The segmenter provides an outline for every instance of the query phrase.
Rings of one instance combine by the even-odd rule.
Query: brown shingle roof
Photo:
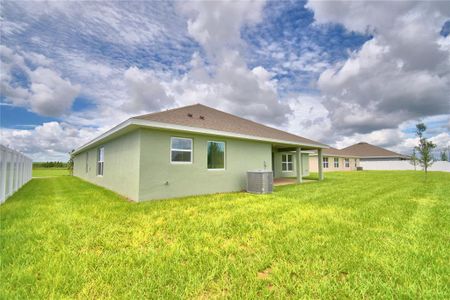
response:
[[[354,155],[362,157],[395,157],[406,158],[407,156],[388,150],[380,147],[363,142],[361,142],[345,148],[341,150]]]
[[[292,142],[307,145],[317,145],[323,147],[328,147],[318,142],[299,136],[254,122],[231,114],[227,113],[199,104],[187,106],[160,112],[138,116],[132,119],[138,119],[164,123],[207,129],[222,131],[232,133]]]
[[[331,156],[348,157],[357,157],[357,155],[355,155],[343,149],[338,149],[330,147],[331,148],[325,149],[323,149],[322,154],[326,156]]]

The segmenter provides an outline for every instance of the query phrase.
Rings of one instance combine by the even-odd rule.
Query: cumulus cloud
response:
[[[51,69],[40,66],[32,70],[25,61],[29,59],[36,63],[49,64],[45,57],[34,54],[27,58],[27,53],[21,54],[14,51],[4,46],[1,46],[0,55],[1,53],[2,78],[0,83],[2,95],[5,97],[6,102],[16,106],[21,106],[26,108],[41,115],[57,117],[69,111],[76,97],[79,93],[81,88],[80,85],[74,85],[69,80],[62,78],[60,74]],[[17,79],[15,74],[19,73],[22,78]]]
[[[260,66],[250,69],[248,67],[237,52],[230,52],[228,56],[213,70],[212,75],[207,69],[198,55],[194,55],[191,63],[192,69],[179,79],[174,80],[170,84],[170,89],[180,105],[184,105],[194,103],[200,103],[248,118],[277,126],[286,122],[286,114],[290,114],[290,108],[285,104],[279,101],[276,88],[277,82],[273,79],[273,75],[264,68]]]
[[[322,105],[320,95],[300,94],[295,96],[292,96],[288,99],[288,103],[293,112],[288,122],[288,131],[309,138],[322,141],[326,143],[330,143],[335,142],[332,140],[333,134],[333,129],[332,124],[328,116],[329,114],[328,110]]]
[[[185,2],[180,7],[181,11],[188,16],[187,26],[189,34],[201,45],[207,54],[206,63],[198,53],[194,54],[191,64],[192,70],[178,82],[175,89],[179,95],[178,99],[185,102],[189,101],[200,102],[246,117],[274,125],[282,125],[286,120],[286,115],[291,113],[290,107],[286,104],[279,101],[277,91],[277,82],[273,79],[274,75],[261,66],[249,68],[241,55],[241,50],[245,45],[241,38],[240,31],[245,24],[255,24],[261,20],[262,10],[265,3],[261,1],[224,2],[215,1],[211,2]]]
[[[261,20],[262,10],[266,1],[253,1],[240,1],[236,2],[222,1],[202,1],[184,2],[180,5],[181,11],[189,17],[187,24],[188,31],[191,36],[204,47],[210,58],[219,59],[223,58],[224,52],[228,49],[242,46],[242,41],[240,37],[240,31],[243,25],[248,24],[253,24]]]
[[[123,106],[127,111],[134,112],[140,112],[161,110],[161,109],[172,106],[174,103],[174,99],[170,96],[168,96],[165,89],[153,72],[141,70],[136,67],[131,67],[125,71],[124,78],[129,91],[129,101],[125,102]]]
[[[68,153],[72,150],[87,142],[102,132],[98,129],[90,128],[79,128],[63,122],[47,122],[37,126],[31,130],[27,130],[3,128],[1,133],[2,137],[2,144],[21,152],[29,156],[36,161],[44,161],[51,157],[51,159],[66,161],[68,157]]]
[[[322,23],[334,22],[343,24],[347,29],[370,33],[374,38],[366,42],[360,50],[355,52],[345,62],[340,62],[323,72],[318,81],[318,87],[327,100],[323,102],[330,113],[330,117],[337,131],[342,134],[361,133],[368,133],[372,131],[398,127],[401,123],[411,119],[430,116],[437,114],[450,113],[450,52],[443,48],[443,38],[439,33],[442,26],[450,14],[450,7],[439,2],[395,2],[388,6],[378,2],[309,2],[307,6],[314,11],[317,22]]]

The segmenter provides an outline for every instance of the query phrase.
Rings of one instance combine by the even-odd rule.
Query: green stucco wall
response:
[[[96,147],[91,148],[76,155],[74,159],[74,175],[98,185],[105,187],[136,201],[140,201],[178,197],[193,195],[246,190],[246,172],[250,170],[265,169],[272,170],[272,147],[271,143],[244,140],[231,138],[223,138],[198,134],[191,134],[172,131],[140,128],[130,132]],[[193,139],[193,162],[189,164],[174,164],[170,162],[170,147],[171,137],[181,137]],[[207,145],[207,141],[225,141],[225,170],[207,170]],[[281,152],[274,151],[274,178],[285,177],[296,177],[295,151],[292,172],[281,172]],[[102,145],[105,149],[104,168],[104,176],[97,176],[97,151]],[[303,176],[309,175],[309,163],[308,154],[302,154],[303,164]],[[89,153],[88,168],[86,173],[86,153]]]
[[[266,169],[271,169],[271,160],[272,146],[268,143],[216,137],[194,134],[146,129],[140,129],[140,178],[139,201],[203,194],[244,190],[246,186],[246,172],[250,170],[263,169],[266,162]],[[193,138],[193,164],[171,164],[170,159],[170,143],[171,137]],[[207,141],[224,141],[226,145],[225,156],[225,170],[207,170]]]
[[[131,199],[136,200],[139,198],[139,171],[140,133],[138,129],[134,131],[126,134],[110,141],[106,142],[100,146],[89,149],[76,155],[74,159],[74,175],[98,185],[105,187]],[[97,176],[97,149],[102,146],[104,147],[104,169],[103,176]],[[88,152],[88,172],[86,172],[86,156]]]
[[[292,177],[296,177],[297,176],[296,171],[296,153],[294,152],[274,152],[274,178]],[[291,171],[282,171],[282,154],[292,154],[293,156],[293,170]],[[308,176],[309,174],[309,155],[304,153],[302,153],[302,160],[303,166],[302,164],[303,169],[302,176]]]

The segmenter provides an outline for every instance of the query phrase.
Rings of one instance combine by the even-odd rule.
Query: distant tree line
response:
[[[65,162],[55,161],[52,161],[48,162],[33,162],[33,167],[34,169],[39,168],[67,168],[68,166],[69,165]]]

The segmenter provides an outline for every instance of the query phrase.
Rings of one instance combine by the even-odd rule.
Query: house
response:
[[[365,142],[361,142],[350,146],[341,150],[349,154],[354,155],[359,157],[360,161],[360,166],[365,170],[389,170],[404,169],[405,167],[409,167],[409,156],[403,155]],[[414,169],[413,167],[410,168]]]
[[[360,163],[360,157],[352,154],[345,150],[341,150],[331,147],[323,150],[323,156],[322,161],[323,171],[327,172],[332,171],[352,171],[356,170]],[[318,172],[318,157],[317,153],[312,153],[309,157],[310,172]]]
[[[246,189],[246,172],[250,170],[272,169],[275,178],[294,177],[298,183],[302,183],[302,177],[308,174],[308,157],[304,150],[317,150],[319,157],[328,146],[315,141],[279,130],[202,105],[197,104],[165,111],[134,117],[125,121],[74,151],[74,175],[98,185],[108,188],[133,200],[138,201],[223,192],[240,191]],[[319,179],[323,179],[322,164],[318,165]]]
[[[408,156],[397,153],[377,146],[364,142],[359,143],[355,144],[342,149],[342,151],[360,157],[361,162],[366,161],[384,161],[388,160],[392,161],[397,160],[408,160],[409,158]]]

